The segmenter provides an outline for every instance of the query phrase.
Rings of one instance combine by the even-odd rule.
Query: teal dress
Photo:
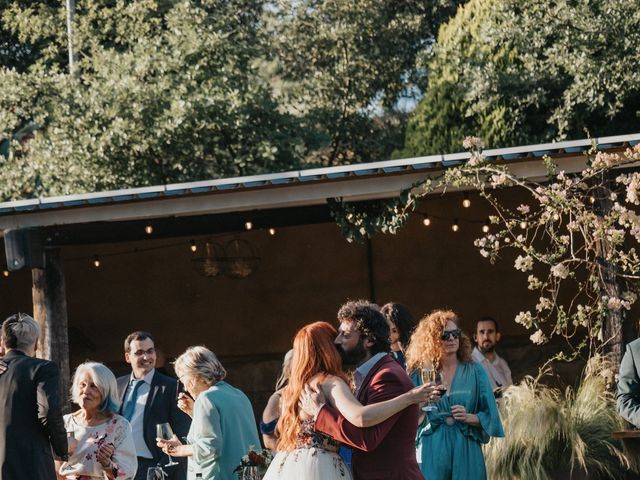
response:
[[[260,443],[250,399],[241,391],[222,380],[198,396],[194,406],[192,423],[187,438],[187,443],[193,446],[193,452],[188,461],[188,480],[196,480],[196,473],[201,473],[203,480],[231,480],[235,478],[234,470],[252,446],[254,450],[260,450]]]
[[[426,480],[486,480],[486,470],[481,445],[488,442],[491,437],[504,437],[501,421],[489,380],[482,366],[474,362],[458,364],[450,389],[436,404],[439,410],[426,413],[425,418],[419,426],[416,439],[418,464]],[[468,413],[476,414],[480,421],[481,427],[475,427],[455,421],[451,415],[452,405],[463,405]],[[420,385],[419,375],[415,374],[410,375],[416,385]]]

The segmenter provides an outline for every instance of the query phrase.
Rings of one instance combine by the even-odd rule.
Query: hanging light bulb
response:
[[[101,264],[98,254],[94,256],[93,264],[95,268],[99,268]]]
[[[520,228],[523,229],[523,230],[527,228],[527,222],[523,220],[523,221],[520,222]]]
[[[462,204],[464,208],[469,208],[471,205],[471,201],[470,201],[468,193],[465,192],[463,195],[463,200]]]
[[[424,226],[430,226],[431,222],[431,221],[428,215],[425,214],[423,221]]]
[[[458,232],[459,228],[460,228],[459,225],[457,217],[453,222],[452,227],[453,232]]]
[[[269,235],[273,236],[277,233],[276,232],[275,228],[269,228],[268,231]]]
[[[484,233],[488,233],[490,229],[490,224],[489,220],[486,220],[482,227],[483,234]]]
[[[3,276],[5,277],[9,277],[10,273],[7,269],[4,269],[3,272]]]
[[[197,250],[197,246],[194,240],[191,240],[190,245],[190,249],[194,254]]]
[[[248,231],[252,230],[253,226],[252,222],[251,221],[247,221],[245,224],[245,229]]]
[[[145,226],[145,233],[149,235],[153,233],[153,226],[150,224],[149,224]]]

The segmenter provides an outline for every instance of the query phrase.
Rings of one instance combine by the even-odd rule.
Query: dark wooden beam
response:
[[[32,268],[32,290],[34,319],[40,324],[41,334],[38,345],[38,356],[55,362],[59,366],[61,375],[61,392],[63,405],[68,406],[70,379],[68,328],[66,292],[62,257],[59,249],[47,249],[44,253],[44,268]]]
[[[246,221],[252,221],[253,229],[286,227],[290,226],[333,222],[327,204],[313,206],[240,212],[233,212],[221,214],[180,217],[165,217],[146,220],[107,222],[98,222],[83,224],[60,225],[41,229],[44,245],[48,247],[125,242],[155,239],[174,238],[240,232],[244,231]],[[153,230],[153,234],[147,234],[144,228],[150,224]]]

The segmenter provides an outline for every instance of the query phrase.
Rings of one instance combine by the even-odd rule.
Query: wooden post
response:
[[[62,257],[59,249],[47,249],[44,253],[44,268],[32,268],[32,290],[34,319],[40,324],[41,333],[38,345],[38,356],[53,361],[59,365],[61,376],[61,393],[63,406],[68,407],[70,378],[68,328],[66,294]]]

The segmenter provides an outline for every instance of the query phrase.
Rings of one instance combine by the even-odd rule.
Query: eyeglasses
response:
[[[459,329],[456,329],[452,330],[444,330],[441,336],[442,341],[446,341],[448,340],[452,337],[453,339],[457,339],[460,338],[461,334],[461,330]]]

